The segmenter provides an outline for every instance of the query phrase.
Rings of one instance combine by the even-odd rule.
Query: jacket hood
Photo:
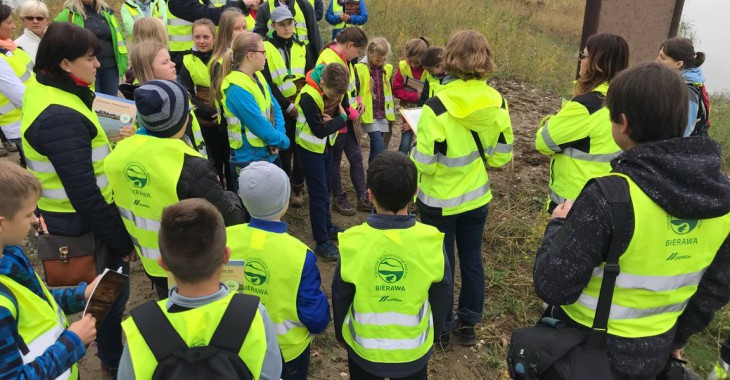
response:
[[[507,108],[506,102],[498,92],[487,85],[485,81],[477,80],[466,80],[456,79],[449,75],[443,81],[438,97],[443,103],[450,115],[463,127],[475,132],[484,132],[493,127],[495,123],[505,119],[501,112],[495,112],[504,106],[504,113]]]
[[[672,216],[687,219],[704,219],[718,217],[730,213],[730,180],[722,171],[721,147],[717,142],[705,137],[686,137],[641,144],[625,152],[611,162],[614,171],[627,175],[656,203]]]
[[[685,82],[692,83],[704,83],[705,79],[702,70],[698,67],[690,69],[680,71],[683,78]]]

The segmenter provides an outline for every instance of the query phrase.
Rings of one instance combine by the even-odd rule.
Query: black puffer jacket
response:
[[[730,213],[730,180],[721,172],[721,148],[715,141],[701,137],[689,137],[642,144],[627,151],[612,161],[613,171],[627,175],[656,203],[674,217],[686,219],[704,219],[718,217]],[[609,248],[613,227],[613,213],[602,192],[595,182],[589,182],[576,200],[566,219],[554,219],[549,222],[534,267],[534,284],[537,295],[550,305],[567,305],[576,301],[589,281],[594,268],[604,261]],[[632,376],[653,377],[663,368],[672,349],[684,346],[691,335],[703,329],[710,322],[715,311],[725,305],[730,297],[730,239],[725,235],[725,240],[703,276],[698,289],[673,328],[663,334],[642,338],[629,339],[608,335],[608,354],[614,370],[628,379]],[[630,241],[634,231],[634,215],[630,208],[626,242]],[[553,317],[572,322],[559,307],[552,307]]]
[[[28,144],[41,154],[45,155],[52,163],[76,212],[72,213],[59,213],[40,210],[50,234],[69,236],[77,236],[90,231],[116,254],[120,256],[127,256],[134,248],[115,205],[109,205],[104,199],[95,179],[91,157],[91,142],[97,135],[97,129],[91,121],[76,110],[58,105],[51,105],[42,112],[24,133],[24,144]],[[40,73],[36,79],[42,84],[59,88],[80,98],[90,110],[94,99],[94,93],[87,87],[76,86],[70,78],[66,81],[57,82]]]

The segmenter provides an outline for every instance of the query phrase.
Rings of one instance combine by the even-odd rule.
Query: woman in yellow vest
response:
[[[128,63],[126,42],[123,31],[110,6],[103,0],[65,0],[64,8],[55,19],[56,22],[69,22],[92,31],[100,41],[101,49],[98,56],[101,67],[96,71],[95,85],[95,91],[112,96],[116,96],[121,77],[125,75]]]
[[[586,43],[586,47],[579,53],[580,63],[579,76],[572,99],[566,103],[557,114],[545,116],[536,135],[535,145],[539,152],[551,156],[547,211],[551,212],[557,205],[569,200],[573,201],[589,179],[608,173],[611,169],[610,161],[622,152],[611,137],[611,124],[604,101],[610,83],[617,74],[628,66],[629,58],[629,48],[627,42],[618,35],[604,33],[591,36]]]
[[[238,174],[242,168],[255,161],[265,161],[275,163],[280,166],[279,150],[288,148],[290,143],[286,133],[283,116],[278,103],[273,100],[270,87],[261,73],[266,63],[266,51],[261,37],[251,32],[245,31],[234,39],[231,49],[225,55],[221,73],[222,80],[217,84],[218,91],[226,120],[231,151],[230,163],[233,189],[238,190]]]
[[[368,46],[367,53],[367,63],[359,63],[354,66],[360,83],[359,94],[364,106],[364,112],[361,116],[362,130],[370,136],[370,150],[368,162],[372,161],[379,153],[385,150],[383,139],[383,133],[389,132],[392,124],[395,120],[394,103],[392,89],[393,68],[392,64],[385,64],[391,52],[391,46],[385,38],[380,37],[372,40]]]
[[[295,207],[301,207],[304,203],[303,199],[304,177],[301,166],[301,161],[296,151],[295,133],[296,121],[298,114],[295,100],[305,82],[305,75],[313,66],[313,61],[307,58],[305,45],[294,36],[294,19],[288,7],[281,6],[276,8],[272,13],[271,18],[274,30],[267,37],[264,44],[267,55],[266,66],[262,72],[267,81],[271,84],[272,94],[281,108],[283,113],[287,135],[290,141],[290,146],[281,152],[281,166],[291,179],[291,193],[290,206]]]
[[[703,330],[730,297],[730,180],[723,172],[721,146],[710,138],[682,138],[687,123],[688,97],[685,83],[675,71],[656,62],[628,68],[614,79],[605,97],[613,139],[624,152],[611,162],[613,171],[604,180],[615,180],[615,189],[597,181],[588,181],[574,202],[556,206],[536,256],[533,272],[535,292],[549,306],[545,315],[561,320],[569,326],[587,329],[593,326],[602,281],[606,268],[606,259],[614,238],[620,239],[618,266],[606,329],[606,351],[615,379],[643,379],[666,378],[659,375],[671,356],[681,359],[681,350],[693,334]],[[619,230],[614,205],[609,200],[627,191],[629,196],[624,217],[625,230]]]
[[[21,246],[33,224],[37,221],[34,212],[42,190],[39,182],[32,174],[12,163],[3,160],[0,164],[0,335],[3,339],[0,349],[0,377],[5,378],[77,379],[78,375],[77,361],[86,354],[85,346],[91,343],[96,337],[95,318],[90,314],[69,326],[65,314],[83,311],[85,303],[96,284],[81,283],[74,288],[48,290],[34,269]]]
[[[131,56],[131,67],[140,86],[151,80],[162,80],[177,81],[177,72],[175,63],[171,60],[169,52],[160,42],[146,41],[134,45]],[[207,157],[207,151],[205,142],[198,122],[192,110],[190,111],[192,118],[191,123],[191,127],[186,129],[185,133],[191,144],[198,152]]]
[[[498,92],[487,84],[486,80],[495,68],[494,58],[490,45],[484,36],[475,31],[462,31],[452,35],[445,48],[443,67],[449,74],[443,81],[439,92],[425,104],[417,128],[417,143],[411,154],[419,173],[419,186],[417,202],[422,222],[436,227],[445,234],[444,242],[453,275],[455,268],[455,242],[457,247],[462,284],[458,300],[457,320],[449,311],[441,342],[445,344],[452,329],[463,346],[476,345],[474,325],[481,322],[484,302],[484,275],[482,242],[489,204],[492,198],[487,167],[500,167],[511,161],[513,134],[506,101]]]
[[[28,87],[24,95],[21,133],[29,171],[41,182],[42,194],[37,205],[48,234],[76,237],[92,233],[95,241],[97,270],[101,272],[105,267],[116,270],[121,266],[128,274],[128,260],[135,255],[134,247],[112,198],[112,191],[104,169],[104,161],[110,150],[109,140],[91,106],[95,96],[90,88],[99,65],[95,55],[101,50],[99,40],[88,30],[69,23],[51,23],[39,46],[35,67],[38,83]],[[102,324],[97,337],[99,356],[103,367],[114,373],[122,351],[120,321],[128,297],[129,287],[127,283]]]
[[[22,101],[26,86],[35,83],[35,76],[32,71],[33,63],[30,56],[22,49],[18,49],[12,38],[12,33],[15,28],[12,18],[12,10],[7,4],[0,4],[0,80],[2,84],[0,88],[0,127],[4,138],[8,139],[0,148],[7,156],[6,146],[9,151],[19,151],[21,165],[25,167],[25,162],[21,143],[20,132]]]

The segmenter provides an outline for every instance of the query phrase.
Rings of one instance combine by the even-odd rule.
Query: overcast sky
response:
[[[698,42],[695,43],[695,50],[705,52],[707,56],[705,63],[701,66],[705,75],[708,90],[712,92],[721,91],[730,92],[730,26],[728,22],[730,14],[730,0],[686,0],[684,6],[683,19],[691,23],[697,35]]]

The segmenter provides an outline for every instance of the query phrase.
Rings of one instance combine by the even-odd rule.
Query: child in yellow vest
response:
[[[90,313],[69,326],[64,314],[81,312],[98,278],[90,284],[82,283],[75,288],[48,290],[36,273],[21,246],[32,224],[37,221],[35,215],[36,203],[41,193],[41,186],[36,178],[18,165],[5,161],[0,161],[0,334],[3,338],[0,344],[0,378],[65,378],[78,379],[77,363],[86,353],[86,346],[96,339],[95,319]]]
[[[424,71],[421,61],[421,57],[430,44],[429,40],[424,37],[420,37],[409,40],[405,46],[405,51],[406,59],[400,61],[398,69],[394,77],[393,91],[396,98],[400,100],[400,108],[412,108],[417,106],[422,91],[408,85],[410,81],[415,80],[416,83],[421,82]],[[410,125],[403,119],[401,127],[401,141],[398,150],[407,155],[412,145],[413,135],[413,131]],[[386,136],[386,149],[390,140],[390,136]]]
[[[425,71],[422,77],[424,84],[424,88],[420,96],[418,106],[422,107],[429,98],[433,97],[440,86],[441,80],[445,78],[447,74],[442,65],[442,61],[444,50],[442,47],[432,46],[428,47],[422,56],[422,65]]]
[[[355,65],[355,70],[360,82],[359,95],[364,105],[364,112],[361,116],[362,130],[370,136],[370,150],[368,162],[372,161],[379,153],[385,150],[383,139],[383,133],[388,133],[395,118],[392,85],[393,66],[386,63],[391,51],[390,43],[384,38],[380,37],[372,40],[368,46],[367,53],[367,63],[359,63]]]
[[[349,370],[351,379],[427,379],[427,365],[432,352],[434,338],[440,335],[447,313],[451,306],[451,275],[444,249],[444,235],[434,227],[417,222],[414,214],[408,213],[408,204],[416,193],[418,173],[414,164],[403,153],[381,152],[370,164],[367,175],[368,193],[377,210],[362,225],[356,226],[340,234],[341,256],[334,273],[332,285],[332,299],[336,339],[347,347]]]

